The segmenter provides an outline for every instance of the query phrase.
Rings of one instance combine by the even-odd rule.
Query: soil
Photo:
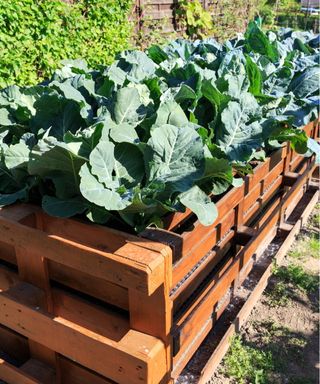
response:
[[[288,296],[285,303],[275,305],[270,299],[270,295],[280,279],[273,275],[269,280],[269,284],[262,297],[251,313],[247,321],[240,331],[244,345],[252,346],[265,351],[270,351],[276,363],[268,378],[268,383],[277,384],[319,384],[319,323],[320,319],[319,310],[319,299],[318,292],[307,293],[294,287],[288,287]],[[279,266],[287,266],[291,264],[302,266],[305,271],[313,275],[319,275],[319,257],[311,257],[305,242],[309,241],[311,236],[317,236],[318,240],[320,231],[317,225],[312,221],[317,214],[319,218],[320,208],[318,204],[306,226],[302,230],[292,247]],[[211,332],[178,379],[178,384],[196,384],[201,370],[208,358],[212,353],[220,332],[227,327],[220,324],[228,324],[228,319],[232,314],[232,305],[219,323],[221,328]],[[239,380],[227,376],[225,362],[223,361],[207,384],[238,384]],[[236,295],[239,305],[250,293],[250,286],[255,284],[255,278],[250,275]],[[281,243],[272,242],[262,256],[260,261],[271,259]],[[293,259],[291,252],[301,250],[301,257]],[[232,301],[233,307],[237,307],[237,302]],[[252,384],[248,380],[247,384]]]

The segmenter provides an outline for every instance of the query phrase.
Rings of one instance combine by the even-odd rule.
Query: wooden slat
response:
[[[112,381],[94,373],[75,363],[67,359],[60,356],[59,359],[59,363],[61,371],[61,384],[117,384]]]
[[[235,223],[235,212],[233,208],[225,215],[225,219],[221,221],[221,223],[215,227],[213,226],[208,227],[208,232],[201,237],[201,235],[197,236],[193,236],[194,238],[194,244],[188,253],[177,262],[175,264],[173,267],[173,276],[172,287],[176,286],[189,272],[217,243],[219,241],[224,244],[232,237],[233,233],[231,229]]]
[[[42,212],[38,212],[38,215],[41,215],[41,220],[43,224],[42,228],[48,235],[52,235],[68,239],[84,245],[110,253],[116,252],[128,243],[131,243],[139,246],[143,248],[158,252],[165,252],[167,247],[157,242],[144,239],[138,237],[115,229],[95,224],[73,219],[65,219],[52,217]]]
[[[56,381],[55,372],[52,368],[39,361],[35,359],[30,359],[19,368],[21,372],[25,373],[31,377],[33,377],[38,380],[43,384],[55,384]]]
[[[190,298],[195,291],[203,281],[204,279],[213,269],[225,256],[231,248],[231,242],[227,241],[226,244],[221,244],[221,247],[215,247],[211,254],[196,270],[191,273],[189,278],[187,278],[176,288],[174,292],[171,296],[171,300],[173,301],[173,310],[175,315],[189,297]]]
[[[259,230],[258,235],[248,243],[248,245],[242,249],[236,258],[229,264],[227,269],[221,278],[214,278],[201,293],[197,299],[180,318],[176,324],[173,332],[181,349],[174,358],[173,378],[177,376],[187,361],[185,361],[185,349],[190,350],[190,343],[197,347],[194,340],[197,333],[207,324],[205,329],[210,329],[208,322],[212,325],[213,321],[210,317],[214,308],[227,291],[231,284],[236,278],[242,267],[247,264],[251,257],[256,251],[262,241],[267,237],[269,232],[274,231],[274,228],[281,216],[281,205],[279,205],[270,216],[268,221],[264,223]],[[301,176],[294,186],[286,196],[282,205],[285,205],[286,201],[294,199],[305,181],[312,170],[307,169]]]
[[[241,327],[245,322],[250,314],[251,311],[261,296],[268,283],[268,280],[272,273],[272,263],[269,264],[256,286],[227,330],[218,345],[202,370],[200,378],[198,382],[200,384],[206,384],[210,379],[225,355],[229,348],[232,336],[237,332],[239,332]],[[294,240],[296,235],[300,230],[301,224],[305,223],[313,208],[317,202],[319,197],[319,191],[316,191],[303,213],[300,219],[292,229],[273,259],[279,263],[290,247]]]
[[[34,288],[30,289],[29,284],[22,284],[18,287],[16,286],[0,294],[0,323],[45,346],[95,371],[120,383],[127,383],[127,378],[130,377],[132,384],[143,382],[157,384],[166,373],[166,361],[163,343],[157,339],[131,330],[118,342],[113,341],[68,320],[58,317],[53,317],[28,305],[15,298],[15,292],[19,287],[20,291],[18,297],[21,298],[21,289],[26,296],[34,293]]]
[[[109,253],[100,251],[57,236],[51,236],[39,230],[33,229],[10,220],[3,218],[0,214],[0,240],[18,248],[21,247],[25,249],[31,248],[41,257],[45,256],[48,259],[81,271],[88,274],[98,277],[119,285],[136,289],[150,294],[162,284],[163,280],[163,258],[159,253],[131,244],[126,244],[115,253]]]
[[[4,380],[7,384],[43,384],[43,382],[29,375],[23,372],[19,369],[8,363],[4,360],[0,358],[0,379]]]
[[[116,284],[111,283],[105,280],[66,266],[55,262],[49,261],[48,265],[50,278],[62,284],[67,287],[69,287],[111,304],[127,311],[129,307],[128,300],[128,289],[127,289]]]

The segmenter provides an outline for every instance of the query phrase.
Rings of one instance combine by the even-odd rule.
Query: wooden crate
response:
[[[167,230],[148,229],[138,237],[105,227],[74,220],[65,220],[46,216],[39,207],[20,204],[0,210],[0,323],[13,341],[4,352],[15,355],[15,340],[26,343],[28,354],[24,353],[25,358],[18,367],[4,359],[0,360],[0,377],[9,383],[112,383],[166,383],[177,377],[222,313],[228,302],[225,295],[242,281],[259,247],[275,231],[277,226],[293,208],[296,199],[310,179],[314,169],[313,160],[295,156],[288,146],[283,146],[264,162],[255,166],[253,175],[247,176],[243,187],[233,188],[217,200],[219,216],[214,224],[209,227],[202,226],[190,211],[167,217]],[[316,123],[305,128],[310,136],[315,136]]]

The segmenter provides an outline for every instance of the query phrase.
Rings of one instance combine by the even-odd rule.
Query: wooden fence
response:
[[[177,0],[136,0],[135,12],[136,14],[138,30],[146,30],[150,29],[150,23],[164,34],[174,32],[182,32],[181,27],[178,22],[176,15],[176,11],[179,1]],[[248,21],[253,15],[252,11],[256,1],[251,0],[245,1],[241,3],[241,7],[239,7],[237,1],[200,0],[205,10],[208,10],[213,16],[213,23],[216,31],[230,27],[229,22],[230,22],[228,14],[233,15],[236,11],[236,17],[232,17],[232,25],[233,33],[239,32],[244,30]]]

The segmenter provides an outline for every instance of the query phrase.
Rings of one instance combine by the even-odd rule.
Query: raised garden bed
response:
[[[0,336],[5,354],[13,360],[0,360],[0,378],[10,383],[53,383],[56,377],[63,383],[167,383],[177,377],[229,303],[224,298],[228,291],[241,283],[250,270],[257,252],[268,244],[278,226],[292,210],[312,176],[315,167],[313,158],[303,158],[292,153],[289,146],[283,146],[272,154],[265,162],[257,164],[252,175],[246,176],[243,186],[229,190],[216,203],[219,209],[219,216],[213,225],[204,228],[189,212],[172,216],[167,230],[146,229],[139,237],[105,227],[74,220],[49,217],[37,206],[18,204],[0,210]],[[309,136],[317,137],[318,121],[304,128]]]

